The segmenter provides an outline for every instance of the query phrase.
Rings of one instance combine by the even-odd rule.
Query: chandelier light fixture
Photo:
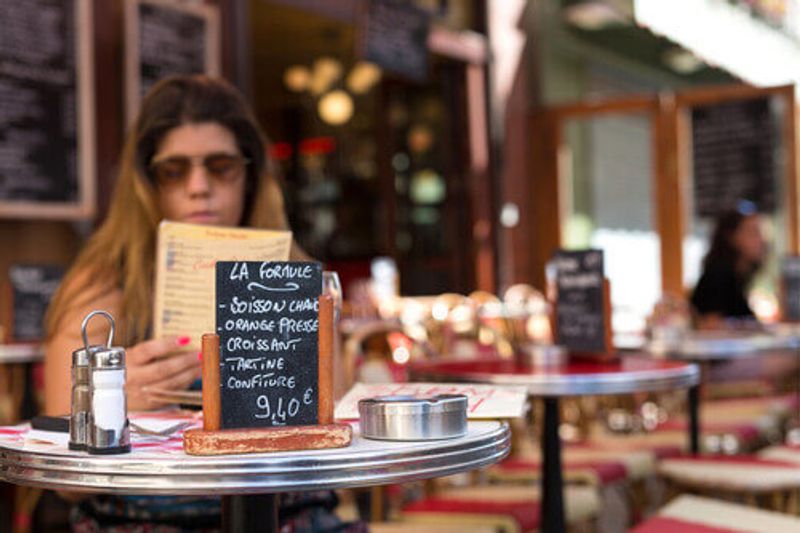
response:
[[[315,60],[310,67],[298,64],[289,66],[283,73],[283,84],[290,92],[298,94],[306,93],[316,100],[316,109],[321,120],[333,126],[339,126],[345,124],[353,117],[355,106],[353,95],[359,96],[369,93],[381,79],[382,73],[379,67],[369,62],[359,61],[346,73],[342,63],[333,57],[323,56]]]

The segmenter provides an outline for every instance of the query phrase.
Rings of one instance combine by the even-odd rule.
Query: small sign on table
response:
[[[525,415],[528,394],[525,386],[520,386],[453,383],[394,383],[372,384],[356,383],[337,404],[335,412],[337,420],[355,420],[359,418],[358,404],[360,400],[385,396],[424,398],[429,398],[439,395],[464,395],[467,399],[467,418],[472,419],[492,419],[519,418]]]
[[[351,441],[351,426],[333,424],[332,370],[333,304],[330,296],[321,296],[322,285],[321,264],[309,262],[237,262],[221,261],[216,263],[216,334],[203,336],[203,393],[204,429],[185,432],[184,447],[187,453],[201,455],[342,447]]]
[[[556,310],[556,343],[567,348],[571,354],[605,358],[611,357],[613,352],[611,329],[611,310],[608,283],[604,276],[603,252],[599,250],[583,250],[579,251],[559,251],[553,258],[556,274],[557,297]]]

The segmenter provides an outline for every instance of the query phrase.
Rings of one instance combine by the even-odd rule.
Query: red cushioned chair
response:
[[[532,486],[512,485],[487,485],[441,491],[432,496],[410,504],[404,507],[401,516],[403,521],[432,524],[457,524],[490,526],[503,533],[521,533],[539,531],[541,510],[538,489]],[[596,491],[591,487],[571,487],[567,486],[564,494],[567,525],[573,530],[590,529],[599,509],[599,499]]]
[[[744,506],[701,497],[685,495],[674,500],[655,515],[632,530],[632,533],[733,533],[747,531],[763,531],[773,533],[787,533],[800,531],[800,519],[783,514],[749,508]]]

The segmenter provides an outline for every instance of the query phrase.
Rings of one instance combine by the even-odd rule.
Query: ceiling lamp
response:
[[[664,52],[662,56],[662,60],[669,68],[678,73],[686,75],[695,73],[704,67],[704,62],[691,52],[680,47],[672,47]]]
[[[302,93],[308,89],[311,77],[310,71],[307,67],[300,65],[293,65],[284,72],[283,82],[287,89],[296,93]]]
[[[340,90],[336,90],[327,94],[320,99],[318,106],[318,112],[322,120],[328,124],[336,126],[341,125],[349,121],[353,114],[354,109],[353,100],[345,91]]]
[[[579,28],[592,31],[599,30],[616,25],[627,24],[630,18],[625,15],[624,10],[620,8],[619,2],[613,2],[609,0],[581,0],[572,3],[563,9],[563,16],[570,24]]]
[[[335,82],[341,77],[343,69],[342,64],[336,59],[329,57],[322,57],[314,61],[309,88],[310,92],[315,95],[320,95],[327,91],[331,86]]]
[[[372,63],[360,61],[351,70],[346,79],[346,85],[351,92],[358,95],[365,94],[371,90],[381,77],[381,69]]]

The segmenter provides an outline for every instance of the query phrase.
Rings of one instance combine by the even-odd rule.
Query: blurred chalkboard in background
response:
[[[557,291],[556,316],[556,333],[557,343],[567,348],[572,353],[603,354],[608,352],[610,344],[606,301],[603,251],[591,249],[576,251],[560,251],[555,254],[552,263],[555,267]]]
[[[777,124],[770,105],[770,96],[697,107],[692,108],[692,156],[695,210],[699,217],[716,217],[721,211],[732,208],[739,199],[746,199],[755,203],[760,212],[769,213],[775,211],[776,197],[776,151],[778,144]]]
[[[143,96],[159,80],[170,75],[202,73],[205,71],[206,43],[206,21],[204,17],[188,12],[178,11],[171,7],[142,3],[139,7],[139,50],[141,83],[139,95]]]
[[[53,295],[57,289],[64,274],[64,270],[61,266],[51,265],[17,264],[9,267],[9,277],[12,293],[12,341],[38,341],[44,338],[43,320],[48,306]]]
[[[76,202],[79,198],[78,141],[78,91],[75,0],[54,1],[42,0],[0,0],[0,105],[0,201],[29,202]]]
[[[386,70],[417,81],[424,81],[428,74],[428,53],[427,42],[430,25],[431,15],[424,10],[401,0],[370,0],[364,28],[363,42],[365,59],[374,63]]]
[[[218,76],[220,72],[219,10],[216,6],[200,3],[177,2],[168,0],[140,0],[126,3],[126,51],[127,107],[129,122],[135,117],[142,97],[161,79],[175,75],[204,73],[213,76]]]

